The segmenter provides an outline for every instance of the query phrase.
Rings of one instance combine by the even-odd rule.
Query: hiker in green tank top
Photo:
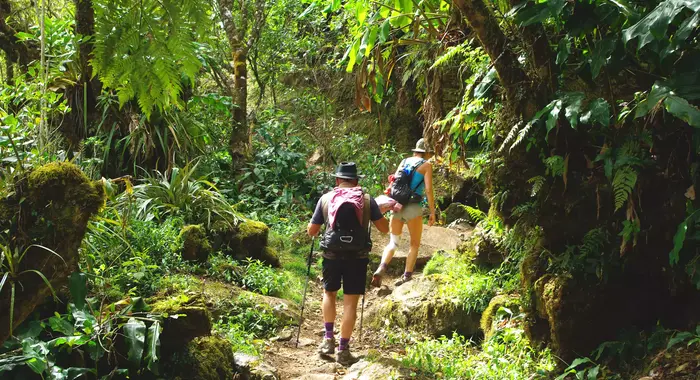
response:
[[[381,263],[373,275],[372,285],[377,287],[381,286],[382,278],[398,246],[398,240],[402,232],[405,223],[408,227],[410,238],[410,247],[405,267],[405,271],[401,278],[397,281],[396,286],[411,280],[417,258],[423,231],[423,210],[421,205],[427,197],[427,203],[430,210],[428,225],[432,226],[436,221],[433,187],[433,170],[432,165],[429,161],[433,155],[432,149],[426,143],[424,139],[420,139],[417,143],[412,156],[403,160],[396,171],[415,168],[410,185],[412,190],[424,200],[419,203],[410,203],[401,207],[400,211],[392,211],[390,222],[391,235],[389,244],[384,249]]]

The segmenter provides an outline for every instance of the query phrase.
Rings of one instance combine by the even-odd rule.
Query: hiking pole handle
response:
[[[307,259],[307,270],[305,283],[300,314],[297,334],[295,347],[298,348],[301,330],[302,326],[303,316],[306,299],[308,284],[310,276],[314,245],[315,243],[315,235],[312,239],[309,255]]]

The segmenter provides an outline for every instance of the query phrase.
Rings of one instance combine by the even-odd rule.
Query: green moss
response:
[[[494,333],[493,324],[496,314],[501,307],[508,308],[516,314],[520,306],[520,301],[518,296],[510,295],[499,295],[492,298],[482,315],[480,323],[481,328],[484,333],[486,339],[490,338]]]
[[[68,203],[79,208],[81,212],[92,215],[98,212],[105,204],[105,190],[101,181],[91,182],[77,166],[64,162],[54,162],[34,169],[28,176],[28,184],[30,191],[29,197],[30,201],[39,207],[56,202],[60,204]]]
[[[263,223],[258,221],[246,221],[241,223],[238,227],[238,235],[241,240],[252,239],[250,238],[260,239],[264,238],[266,244],[267,240],[269,231],[269,227]]]
[[[188,261],[193,261],[206,262],[212,250],[211,244],[208,240],[205,229],[200,225],[187,225],[182,228],[179,237],[182,243],[182,258]]]
[[[182,351],[177,353],[173,356],[171,365],[168,371],[171,378],[206,380],[231,379],[234,375],[233,370],[235,366],[232,348],[229,342],[217,336],[208,336],[193,339]]]

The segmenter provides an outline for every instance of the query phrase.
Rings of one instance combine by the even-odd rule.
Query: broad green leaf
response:
[[[599,74],[601,69],[606,63],[614,49],[615,45],[616,39],[612,38],[608,38],[603,40],[597,41],[592,51],[591,55],[589,59],[589,63],[591,68],[592,78],[595,79]]]
[[[664,105],[667,111],[678,118],[686,122],[693,127],[700,128],[700,109],[690,104],[686,99],[673,95],[669,95],[664,101]]]
[[[515,13],[515,21],[521,26],[528,26],[536,23],[540,23],[550,17],[555,17],[559,15],[567,4],[568,4],[566,0],[550,0],[546,2],[536,3],[531,5],[527,2],[525,6],[517,6],[518,10],[512,9],[509,14]]]
[[[87,294],[87,278],[85,274],[80,272],[74,272],[70,278],[69,285],[71,296],[75,305],[79,309],[83,309],[85,305],[85,301]]]
[[[687,340],[694,336],[693,335],[693,334],[689,332],[680,332],[676,334],[669,340],[669,341],[667,345],[667,350],[671,348],[677,344]]]
[[[579,121],[579,116],[585,95],[579,92],[571,93],[566,95],[565,116],[573,129],[576,129]]]
[[[34,372],[39,375],[43,374],[46,369],[47,369],[47,365],[46,361],[37,357],[33,357],[26,361],[26,365]]]
[[[369,7],[368,9],[369,4],[364,1],[357,1],[355,5],[356,15],[359,26],[363,26],[367,17],[367,13],[368,15]]]
[[[72,323],[63,318],[59,316],[54,316],[49,319],[49,324],[52,330],[56,332],[62,333],[68,336],[73,335],[74,331],[74,327]]]
[[[491,68],[481,81],[476,87],[474,91],[474,98],[477,99],[484,97],[493,86],[497,79],[497,73],[495,68]]]
[[[567,369],[568,370],[574,369],[581,365],[581,364],[592,363],[591,359],[587,358],[579,358],[575,359]]]
[[[23,41],[34,39],[35,37],[34,35],[24,32],[19,32],[14,35],[20,40]]]
[[[677,4],[678,0],[666,0],[660,4],[652,11],[635,24],[623,31],[622,37],[625,44],[636,38],[639,38],[637,49],[641,49],[652,41],[666,38],[666,32],[673,19],[682,11],[683,5]]]
[[[588,370],[587,376],[587,380],[596,380],[600,371],[600,366],[596,366]]]
[[[594,100],[590,103],[588,107],[588,111],[582,115],[580,121],[585,124],[592,124],[596,122],[604,126],[609,126],[610,122],[610,107],[606,100],[599,98]]]
[[[700,25],[700,11],[691,17],[687,19],[681,24],[671,40],[671,43],[662,51],[661,56],[665,58],[666,57],[674,53],[679,49],[683,42],[685,42],[693,31]]]
[[[360,50],[361,39],[357,38],[351,47],[348,53],[348,57],[349,61],[346,70],[348,72],[352,72],[352,71],[357,60],[359,50]]]
[[[547,134],[555,127],[561,111],[563,106],[563,103],[561,99],[556,99],[551,104],[551,110],[548,114],[546,122],[546,126]]]
[[[143,356],[145,343],[146,327],[144,322],[131,317],[123,328],[128,350],[128,360],[134,368],[140,367],[141,360]]]
[[[146,358],[147,364],[147,368],[153,373],[157,375],[159,372],[160,348],[160,324],[157,320],[148,328],[147,345],[147,354]]]
[[[677,264],[679,262],[679,258],[680,252],[683,247],[688,227],[687,220],[685,220],[679,225],[675,234],[673,240],[674,245],[672,250],[669,255],[669,262],[672,266]]]
[[[369,57],[373,48],[374,48],[378,33],[378,27],[374,26],[372,26],[369,33],[368,39],[362,43],[365,44],[364,55],[368,57]]]
[[[559,41],[557,52],[556,63],[558,65],[562,65],[566,63],[571,52],[571,41],[567,34],[567,36]]]
[[[382,43],[386,42],[389,38],[391,30],[391,26],[390,21],[391,20],[387,19],[382,23],[379,34],[379,39],[380,43]]]

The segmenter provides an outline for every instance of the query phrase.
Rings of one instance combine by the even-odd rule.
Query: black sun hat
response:
[[[365,176],[358,174],[356,164],[353,162],[341,162],[338,166],[334,175],[334,176],[338,178],[349,179],[359,179]]]

